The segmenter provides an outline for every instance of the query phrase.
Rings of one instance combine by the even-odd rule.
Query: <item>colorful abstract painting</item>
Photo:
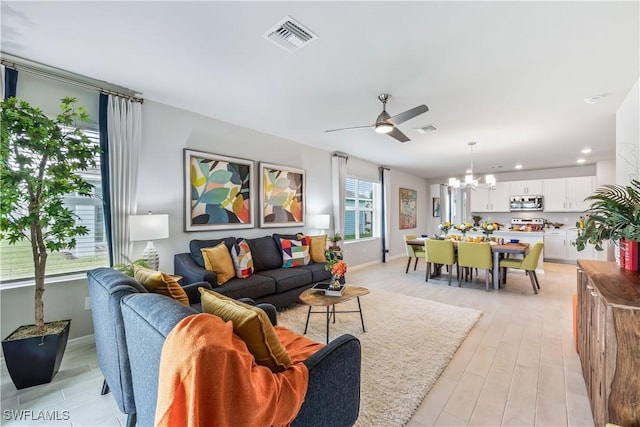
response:
[[[252,181],[254,161],[228,157],[185,149],[184,154],[185,200],[185,231],[201,231],[238,228],[250,228],[254,226]]]
[[[305,199],[305,174],[304,170],[269,164],[260,163],[261,188],[260,195],[260,227],[278,227],[305,226],[305,213],[304,209]]]
[[[411,189],[399,188],[399,195],[400,204],[399,215],[399,229],[409,229],[417,227],[417,191]]]

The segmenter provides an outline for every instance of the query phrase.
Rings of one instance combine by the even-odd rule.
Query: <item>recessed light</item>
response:
[[[587,161],[583,158],[578,158],[580,159],[577,159],[576,163],[581,164],[585,163]]]
[[[516,169],[522,169],[523,167],[523,165],[518,163],[519,164],[517,164],[513,167]]]
[[[592,149],[590,148],[585,148],[581,150],[581,153],[584,154],[588,154],[592,152]]]
[[[584,102],[593,105],[593,104],[597,104],[603,101],[605,97],[609,96],[611,94],[609,93],[603,93],[584,99]]]

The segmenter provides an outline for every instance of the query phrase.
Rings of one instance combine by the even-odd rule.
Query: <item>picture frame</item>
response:
[[[254,161],[187,149],[183,149],[184,183],[184,228],[185,232],[249,228],[254,228],[254,208],[255,192],[253,188]]]
[[[403,188],[399,188],[399,229],[411,229],[417,227],[417,190]]]
[[[441,215],[441,211],[440,198],[438,197],[433,197],[432,200],[432,216],[435,217],[440,217]]]
[[[296,227],[305,225],[305,208],[306,200],[305,189],[306,185],[305,178],[305,173],[303,169],[260,162],[260,211],[260,227],[264,228],[275,227]]]

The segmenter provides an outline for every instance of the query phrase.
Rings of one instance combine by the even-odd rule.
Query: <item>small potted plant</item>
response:
[[[478,215],[474,215],[473,214],[472,219],[474,223],[474,227],[476,227],[480,226],[480,222],[482,219],[482,217]]]
[[[78,218],[74,211],[65,205],[65,197],[70,194],[91,197],[94,191],[94,186],[82,177],[81,172],[96,167],[95,156],[99,149],[77,126],[78,121],[87,122],[89,118],[84,109],[76,105],[76,98],[67,97],[61,100],[61,113],[54,119],[47,117],[40,109],[33,107],[24,101],[11,97],[1,102],[0,189],[0,237],[12,245],[24,240],[29,241],[34,264],[35,296],[35,324],[21,326],[2,342],[5,360],[10,375],[17,389],[50,382],[58,370],[67,342],[70,324],[70,319],[45,323],[43,300],[47,259],[51,252],[76,248],[76,237],[88,234],[88,228],[77,222]]]
[[[338,251],[340,250],[340,246],[338,244],[339,242],[343,240],[343,239],[340,233],[335,233],[335,234],[329,237],[329,241],[333,244],[328,248],[332,250]]]

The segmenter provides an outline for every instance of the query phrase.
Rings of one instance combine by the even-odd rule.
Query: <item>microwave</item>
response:
[[[520,195],[522,196],[510,196],[510,211],[543,211],[543,196]]]

